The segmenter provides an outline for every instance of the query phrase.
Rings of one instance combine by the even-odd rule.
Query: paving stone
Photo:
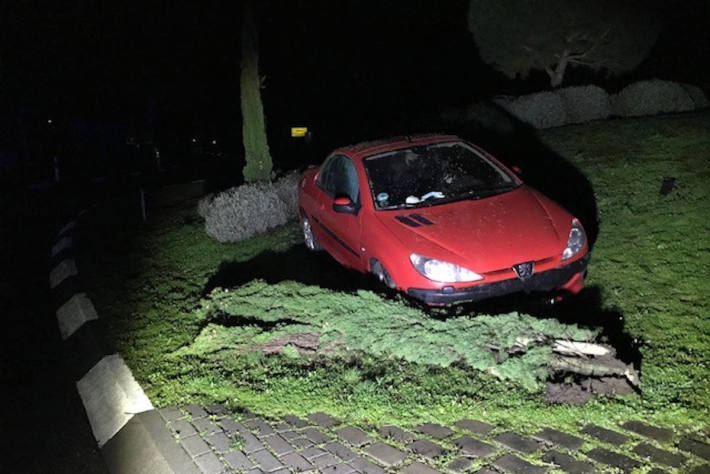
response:
[[[494,426],[477,420],[469,419],[463,419],[454,424],[455,426],[463,430],[467,431],[484,436],[488,435],[489,432],[493,430]]]
[[[369,474],[384,474],[387,472],[385,470],[371,462],[362,457],[357,457],[347,463],[353,467],[353,468],[362,473]]]
[[[703,465],[695,467],[691,472],[690,470],[690,474],[710,474],[710,465]]]
[[[477,473],[475,474],[499,474],[499,471],[498,471],[487,466],[475,472]]]
[[[168,424],[171,431],[180,438],[185,438],[197,434],[197,432],[193,426],[185,419],[179,419]]]
[[[246,474],[264,474],[264,472],[262,470],[258,469],[252,469]]]
[[[349,474],[357,472],[354,468],[347,464],[338,464],[330,466],[324,468],[320,468],[320,472],[330,474]]]
[[[577,450],[584,444],[584,440],[578,437],[550,428],[545,428],[535,434],[534,437],[572,450]]]
[[[205,439],[214,449],[220,453],[224,453],[230,450],[231,444],[231,440],[226,434],[222,432],[217,432],[219,433],[214,433],[205,437]]]
[[[447,469],[457,472],[464,472],[470,469],[473,463],[472,459],[464,456],[462,456],[457,458],[452,461],[447,465]]]
[[[183,407],[185,411],[187,411],[193,419],[193,420],[199,418],[208,416],[208,413],[201,407],[197,405],[191,404],[184,407]]]
[[[309,462],[302,456],[296,453],[290,453],[285,455],[280,458],[282,463],[288,467],[298,472],[306,471],[312,469],[313,465]]]
[[[289,474],[291,473],[290,469],[283,467],[285,468],[277,469],[277,470],[270,473],[271,474]]]
[[[685,437],[680,440],[679,447],[682,451],[686,451],[706,460],[710,460],[710,445],[698,440],[689,437]]]
[[[668,442],[672,440],[673,436],[673,432],[670,430],[649,425],[639,421],[631,420],[624,423],[622,427],[627,430],[632,431],[645,437],[664,442]]]
[[[286,431],[290,431],[292,427],[288,423],[282,422],[278,422],[273,426],[274,430],[278,433],[281,433]]]
[[[288,443],[280,436],[275,434],[265,439],[265,444],[278,456],[280,456],[294,451],[293,447]]]
[[[242,440],[244,446],[243,450],[248,454],[265,449],[264,448],[264,444],[252,434],[248,432],[238,433],[235,436],[235,437]]]
[[[210,448],[204,440],[198,436],[192,436],[187,438],[180,441],[180,443],[190,456],[194,458],[199,455],[210,451]]]
[[[218,426],[211,420],[208,418],[200,418],[193,421],[192,424],[196,429],[200,433],[210,434],[221,431],[223,430]]]
[[[248,420],[256,417],[259,416],[249,410],[245,409],[241,409],[238,413],[241,418],[245,420]]]
[[[437,474],[440,472],[421,462],[415,462],[405,467],[398,472],[408,474]]]
[[[625,472],[628,472],[640,466],[638,462],[624,455],[602,448],[598,447],[586,453],[587,456],[596,461],[603,464],[618,468]]]
[[[596,472],[594,465],[587,462],[580,461],[569,455],[555,450],[553,450],[546,453],[542,458],[543,461],[557,466],[562,470],[569,474],[579,474],[592,473]]]
[[[378,442],[365,448],[364,452],[380,463],[386,466],[395,466],[400,464],[405,458],[405,454],[393,447],[382,442]]]
[[[299,450],[303,450],[311,447],[315,445],[310,440],[301,437],[299,438],[290,439],[289,442],[295,449]]]
[[[250,454],[250,458],[265,472],[271,472],[284,467],[282,463],[272,454],[268,451],[264,449]]]
[[[231,468],[235,470],[244,470],[253,468],[253,463],[249,460],[245,454],[239,451],[233,451],[226,453],[223,457],[229,466]]]
[[[318,447],[313,446],[302,451],[301,454],[303,456],[307,459],[312,462],[313,459],[319,456],[326,454],[326,451]]]
[[[531,464],[513,454],[508,453],[497,459],[493,464],[497,468],[505,472],[514,473],[539,474],[546,472],[546,469]]]
[[[228,435],[232,435],[238,433],[249,433],[248,429],[238,422],[230,418],[224,418],[218,421],[223,429]]]
[[[529,454],[535,452],[539,446],[537,442],[535,441],[512,432],[505,432],[493,438],[498,442],[514,450],[525,454]]]
[[[411,451],[416,454],[432,459],[437,457],[441,455],[444,451],[442,447],[435,443],[429,440],[425,439],[421,439],[407,445],[407,449]]]
[[[413,431],[430,436],[437,439],[444,439],[448,437],[454,433],[451,429],[435,423],[424,423],[415,427]]]
[[[183,418],[183,414],[177,407],[173,406],[169,406],[158,410],[159,413],[163,419],[167,422],[174,421]]]
[[[477,457],[486,457],[493,454],[498,450],[494,446],[471,437],[467,436],[463,436],[454,440],[454,445],[458,447],[464,454]]]
[[[589,435],[609,444],[617,446],[625,443],[628,438],[627,436],[612,430],[593,424],[587,424],[581,431],[581,433]]]
[[[297,428],[304,428],[310,425],[308,422],[300,418],[293,415],[286,415],[282,417],[282,419],[291,425]]]
[[[686,457],[680,454],[677,454],[657,448],[647,443],[640,443],[633,450],[633,452],[641,457],[650,459],[655,463],[665,465],[671,467],[679,467],[687,461]]]
[[[281,437],[288,441],[289,440],[297,438],[301,436],[299,433],[292,431],[284,431],[280,433]]]
[[[308,420],[317,425],[327,429],[337,426],[341,424],[338,420],[327,414],[322,412],[316,412],[308,415]]]
[[[331,438],[319,430],[315,428],[307,428],[302,431],[302,435],[304,436],[315,444],[322,444],[331,441]]]
[[[261,435],[269,435],[275,433],[272,427],[264,420],[258,417],[254,417],[245,421],[244,424],[246,426],[257,433]]]
[[[211,452],[209,452],[195,458],[195,462],[204,474],[219,474],[225,471],[224,467],[221,462],[215,454]]]
[[[334,431],[338,437],[356,447],[360,447],[370,442],[371,440],[367,433],[357,427],[347,426]]]
[[[314,465],[321,469],[330,466],[340,463],[340,460],[335,456],[329,453],[324,454],[316,457],[310,460]]]
[[[349,448],[342,444],[336,441],[331,441],[333,442],[328,443],[323,446],[324,449],[333,454],[346,461],[356,458],[356,454]]]
[[[415,438],[414,435],[396,426],[392,425],[387,425],[380,428],[378,432],[382,437],[390,439],[396,442],[404,444],[412,442]]]
[[[223,405],[219,404],[211,404],[207,406],[206,405],[205,410],[211,415],[220,416],[225,415],[229,413],[228,411]]]

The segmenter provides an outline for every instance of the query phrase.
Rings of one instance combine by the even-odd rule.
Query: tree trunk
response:
[[[258,37],[253,7],[252,0],[247,0],[244,5],[243,15],[240,88],[243,138],[245,157],[245,165],[243,171],[245,182],[266,181],[271,180],[272,163],[266,135],[265,119],[260,91],[261,87],[258,65]]]
[[[563,81],[566,68],[568,64],[570,51],[567,49],[565,49],[560,56],[559,62],[557,64],[554,70],[548,69],[547,71],[550,78],[550,84],[553,89],[559,87]]]

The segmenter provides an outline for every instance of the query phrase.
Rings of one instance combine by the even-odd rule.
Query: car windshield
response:
[[[478,199],[508,191],[518,186],[517,181],[507,172],[475,149],[463,142],[448,142],[398,150],[365,158],[364,162],[376,209],[380,210],[431,206],[459,200]]]

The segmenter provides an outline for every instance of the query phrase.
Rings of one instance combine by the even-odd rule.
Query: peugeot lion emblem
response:
[[[514,271],[520,280],[525,280],[529,278],[533,275],[534,271],[534,262],[527,262],[514,265],[513,268]]]

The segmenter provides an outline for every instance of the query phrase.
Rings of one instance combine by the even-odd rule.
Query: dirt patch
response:
[[[585,378],[577,380],[573,382],[548,382],[545,392],[545,401],[551,404],[572,404],[576,405],[583,404],[589,401],[596,395],[601,395],[612,396],[633,393],[634,389],[625,378],[620,377],[608,376],[609,377],[589,378]]]
[[[291,346],[300,352],[312,354],[316,352],[319,346],[320,340],[320,334],[309,332],[291,334],[275,338],[267,342],[255,346],[254,349],[261,350],[267,354],[282,353],[287,346]]]

